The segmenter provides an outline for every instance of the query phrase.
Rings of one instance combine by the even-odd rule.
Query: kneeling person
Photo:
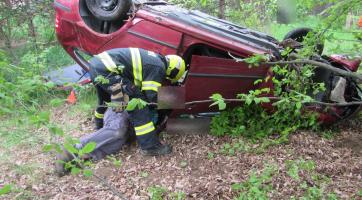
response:
[[[178,81],[183,75],[185,71],[185,63],[183,59],[176,55],[170,55],[164,56],[147,50],[135,48],[117,48],[99,54],[90,60],[91,67],[90,70],[91,79],[97,90],[98,102],[98,106],[95,113],[97,127],[101,129],[103,122],[103,115],[107,106],[107,102],[114,104],[118,104],[122,107],[127,96],[131,100],[134,98],[138,98],[150,103],[157,103],[157,97],[158,87],[167,79],[174,83]],[[129,119],[137,137],[138,143],[141,149],[142,154],[154,156],[167,154],[171,153],[172,149],[170,145],[165,145],[160,142],[154,125],[155,121],[156,106],[149,105],[141,109],[137,108],[133,111],[129,111]],[[103,81],[98,81],[101,76]]]

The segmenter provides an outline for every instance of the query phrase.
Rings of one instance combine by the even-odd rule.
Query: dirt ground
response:
[[[328,181],[322,186],[325,193],[335,193],[340,199],[362,199],[358,194],[362,187],[362,137],[360,121],[351,121],[338,125],[341,131],[331,139],[326,139],[314,133],[302,131],[292,135],[288,144],[273,146],[267,149],[264,153],[258,154],[248,151],[241,151],[233,155],[227,155],[219,152],[225,143],[231,143],[236,140],[228,137],[219,138],[211,136],[204,132],[193,132],[185,127],[177,127],[186,131],[190,134],[178,134],[171,129],[163,135],[163,140],[173,145],[173,155],[158,158],[152,157],[144,157],[139,153],[135,144],[126,148],[115,157],[123,162],[120,167],[116,167],[110,160],[103,160],[94,164],[95,173],[102,176],[111,183],[128,199],[150,199],[148,187],[161,186],[171,192],[182,192],[186,195],[186,199],[234,199],[238,193],[230,188],[232,184],[246,181],[252,171],[261,172],[267,164],[276,165],[278,174],[274,175],[270,183],[274,189],[269,194],[270,199],[289,199],[293,197],[301,197],[307,191],[300,186],[300,181],[304,180],[310,188],[318,184],[303,172],[298,173],[301,180],[296,180],[287,175],[286,162],[292,160],[314,160],[316,167],[314,173],[324,177],[328,177]],[[80,176],[66,176],[59,178],[54,174],[53,169],[54,156],[41,151],[43,143],[32,145],[31,149],[18,147],[12,150],[7,150],[10,158],[0,161],[0,185],[7,183],[12,183],[18,187],[17,191],[3,197],[5,199],[119,199],[106,187],[94,178],[87,179]],[[77,128],[71,134],[76,137],[91,131],[91,123],[89,119],[79,120]],[[79,119],[76,115],[69,118],[62,118],[64,114],[60,112],[54,115],[53,119],[64,126]],[[43,130],[39,129],[36,133],[41,134]]]

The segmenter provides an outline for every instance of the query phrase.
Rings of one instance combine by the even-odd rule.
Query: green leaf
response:
[[[259,79],[255,81],[254,80],[254,85],[256,85],[263,82],[263,79]]]
[[[71,174],[73,175],[77,175],[82,171],[80,169],[76,167],[72,167],[71,170]]]
[[[127,107],[126,108],[127,111],[131,111],[136,110],[134,109],[138,106],[139,102],[139,99],[135,98],[133,98],[133,100],[132,98],[130,102],[129,100]]]
[[[48,82],[44,85],[48,88],[51,89],[55,87],[57,85],[53,82]]]
[[[246,104],[249,105],[251,104],[253,99],[251,97],[247,97],[245,101]]]
[[[224,99],[221,94],[216,93],[214,94],[210,97],[210,98],[215,102],[211,104],[210,107],[216,105],[218,105],[219,110],[224,110],[226,107],[226,102],[225,104]]]
[[[148,172],[141,172],[140,176],[141,174],[141,177],[146,178],[149,176]]]
[[[48,128],[49,132],[55,135],[60,136],[64,136],[64,131],[60,128],[54,125],[50,125]]]
[[[139,99],[139,104],[138,105],[139,109],[142,109],[148,105],[149,104],[145,101],[141,99]]]
[[[64,143],[64,148],[71,153],[76,154],[78,153],[78,149],[76,149],[73,145],[68,143]]]
[[[262,103],[269,103],[270,101],[271,100],[267,97],[260,97],[262,98],[258,98],[260,99]]]
[[[359,196],[362,197],[362,189],[360,189],[358,193]]]
[[[83,171],[83,175],[86,177],[90,177],[93,176],[93,171],[89,169],[84,169]]]
[[[224,102],[219,102],[218,104],[219,110],[224,110],[226,107],[226,103]]]
[[[224,145],[224,149],[230,149],[231,148],[231,144],[227,143],[225,144]]]
[[[93,152],[96,147],[96,143],[94,142],[90,142],[88,143],[81,149],[82,153],[87,154]]]
[[[208,153],[207,158],[210,160],[214,158],[215,155],[213,154],[215,153],[209,152]]]
[[[95,82],[97,83],[104,84],[108,84],[110,82],[109,79],[108,79],[105,77],[101,75],[99,75],[95,78]]]
[[[236,184],[234,184],[231,186],[232,190],[241,190],[243,188],[242,184],[234,183]]]
[[[57,99],[53,99],[50,101],[50,105],[53,107],[57,107],[63,104],[64,102],[64,100],[63,99],[55,98]]]
[[[63,151],[60,144],[54,144],[53,148],[55,149],[57,153],[63,153]]]
[[[42,125],[47,124],[48,124],[50,120],[50,112],[41,112],[37,115],[35,115],[31,117],[31,122],[36,125],[38,126],[44,124]]]
[[[52,150],[53,149],[53,145],[51,144],[47,144],[43,146],[43,150],[44,152],[48,152]]]
[[[224,100],[224,99],[221,94],[217,93],[213,94],[210,98],[215,101]]]
[[[299,110],[300,108],[301,110],[302,104],[301,102],[297,102],[296,104],[296,108]]]
[[[9,193],[10,192],[12,188],[11,189],[11,185],[7,184],[3,186],[0,190],[0,195],[4,195]]]
[[[235,156],[235,150],[236,149],[232,148],[228,150],[229,155],[233,156],[234,154]]]
[[[121,168],[122,161],[120,160],[115,159],[113,162],[113,166],[114,165],[119,168],[120,166]]]

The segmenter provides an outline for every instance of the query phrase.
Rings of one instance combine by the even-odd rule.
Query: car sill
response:
[[[161,45],[169,47],[173,49],[176,49],[177,51],[178,47],[168,43],[158,40],[149,36],[145,35],[141,33],[130,30],[127,31],[127,32],[141,38],[154,42]]]
[[[205,78],[203,77],[210,78],[234,78],[251,79],[262,79],[265,77],[261,76],[257,76],[241,75],[225,74],[215,74],[199,73],[189,73],[188,76],[194,77],[198,77]]]

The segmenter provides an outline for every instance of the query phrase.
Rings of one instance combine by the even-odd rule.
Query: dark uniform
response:
[[[165,79],[166,75],[167,62],[165,57],[150,51],[136,48],[121,48],[107,51],[95,56],[90,61],[91,65],[90,74],[97,91],[98,99],[98,106],[95,113],[97,128],[103,127],[103,117],[107,107],[106,102],[124,102],[126,97],[123,93],[128,95],[129,99],[138,98],[150,103],[157,103],[157,94],[158,88]],[[134,128],[137,138],[139,144],[142,149],[148,149],[160,144],[158,137],[155,130],[154,111],[156,109],[151,106],[147,106],[142,109],[137,108],[129,113],[129,119]]]

